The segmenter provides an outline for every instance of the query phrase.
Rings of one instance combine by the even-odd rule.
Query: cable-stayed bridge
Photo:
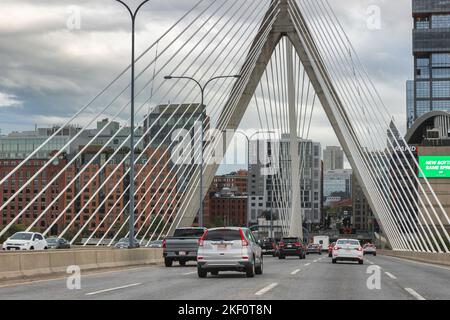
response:
[[[310,139],[311,119],[316,108],[323,108],[350,163],[390,246],[398,251],[449,253],[449,217],[427,178],[419,178],[421,169],[406,142],[398,133],[397,126],[369,77],[342,26],[327,0],[276,0],[270,1],[200,0],[136,58],[135,91],[135,150],[130,149],[130,66],[124,70],[74,115],[50,134],[47,140],[33,148],[0,177],[1,189],[5,190],[0,209],[6,216],[0,230],[0,236],[4,236],[18,224],[24,225],[28,231],[38,228],[47,236],[67,237],[72,244],[81,238],[87,239],[84,244],[111,245],[120,237],[129,236],[129,199],[134,199],[134,234],[143,246],[173,232],[175,228],[189,226],[196,222],[200,207],[199,198],[204,198],[235,134],[248,112],[259,115],[255,120],[266,141],[278,141],[282,135],[288,142],[278,150],[274,150],[265,162],[277,186],[274,191],[284,234],[302,237],[303,212],[301,183],[310,172],[306,170],[304,145],[298,141]],[[186,81],[185,77],[196,78],[202,85],[216,76],[233,76],[212,80],[203,95],[195,83]],[[106,118],[102,127],[87,134],[95,123]],[[117,121],[120,126],[112,135],[106,134]],[[57,171],[47,177],[48,169],[57,164]],[[135,169],[134,181],[130,181],[130,167]],[[44,161],[39,155],[46,152],[50,154]],[[70,137],[60,145],[61,135]],[[45,197],[50,197],[50,203],[43,206]],[[135,155],[133,164],[129,161],[131,153]]]

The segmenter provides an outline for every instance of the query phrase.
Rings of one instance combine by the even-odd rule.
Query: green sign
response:
[[[450,156],[419,156],[419,165],[423,172],[419,172],[419,177],[434,178],[450,178]]]

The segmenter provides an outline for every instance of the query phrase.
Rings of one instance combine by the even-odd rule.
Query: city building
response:
[[[30,160],[5,181],[0,189],[0,198],[4,204],[12,198],[12,201],[2,210],[1,214],[0,227],[4,227],[16,218],[15,224],[25,226],[29,226],[40,217],[33,229],[45,231],[60,214],[62,209],[66,207],[74,196],[75,191],[71,185],[59,198],[58,196],[63,187],[70,185],[71,177],[74,173],[73,167],[57,178],[54,182],[50,183],[56,176],[67,164],[67,158],[63,155],[49,165],[39,174],[15,197],[14,194],[44,166],[48,159],[36,159]],[[15,159],[0,159],[0,179],[4,178],[23,160]],[[75,209],[74,205],[71,205],[66,212],[57,222],[51,231],[55,233],[62,230],[62,228],[73,216]],[[47,187],[45,191],[42,190]]]
[[[352,226],[356,231],[357,233],[366,232],[371,232],[378,231],[378,225],[368,201],[355,175],[352,178],[352,186],[353,184],[352,193],[352,204],[353,208],[352,217]]]
[[[105,146],[112,149],[116,150],[120,147],[125,150],[129,150],[130,144],[130,138],[131,128],[121,126],[119,122],[113,121],[108,120],[110,119],[104,119],[97,122],[96,129],[86,130],[88,134],[89,140],[94,139],[91,145],[101,146]],[[135,134],[135,147],[137,151],[143,150],[144,142],[142,138],[143,132],[143,127],[136,127]]]
[[[282,210],[288,210],[291,208],[284,208],[282,204],[289,204],[291,195],[286,191],[290,189],[286,182],[291,180],[291,174],[289,168],[290,159],[286,156],[290,151],[290,137],[287,135],[283,135],[279,140],[263,140],[255,141],[251,144],[252,154],[256,155],[256,159],[252,159],[250,167],[249,178],[249,189],[250,205],[248,209],[249,220],[251,224],[258,224],[258,219],[266,215],[266,213],[271,211],[274,217],[281,217]],[[322,166],[321,157],[321,144],[310,140],[298,139],[300,158],[300,169],[301,177],[299,181],[301,194],[295,195],[301,197],[302,214],[304,223],[308,225],[320,224],[322,219],[322,179],[321,170]],[[266,163],[269,158],[271,164],[277,164],[272,166]]]
[[[60,127],[53,127],[51,128],[38,128],[34,131],[13,132],[5,136],[0,136],[0,159],[12,159],[17,160],[24,159],[51,137]],[[87,143],[88,136],[87,132],[80,133],[76,139],[75,136],[82,129],[75,127],[68,127],[64,128],[38,151],[34,157],[36,159],[49,159],[50,154],[54,151],[63,150],[66,155],[77,151],[80,145],[83,145]]]
[[[12,198],[12,202],[1,211],[0,227],[10,223],[23,211],[16,221],[17,225],[28,226],[36,219],[35,229],[43,232],[50,228],[48,235],[58,234],[71,224],[66,236],[70,241],[77,231],[82,229],[81,237],[87,237],[94,232],[96,237],[112,237],[119,228],[124,223],[128,213],[126,204],[129,199],[127,188],[129,184],[129,176],[124,174],[129,166],[128,158],[121,164],[128,149],[118,150],[117,145],[103,146],[108,141],[99,139],[92,145],[85,148],[85,144],[108,120],[103,120],[97,124],[97,129],[81,131],[75,128],[64,128],[60,135],[56,136],[38,154],[43,157],[30,159],[4,183],[0,191],[0,198],[5,202]],[[177,177],[170,174],[173,166],[170,160],[170,152],[163,147],[155,148],[149,147],[145,153],[138,151],[140,158],[135,167],[136,173],[136,211],[136,229],[143,229],[142,236],[155,220],[171,221],[176,215],[179,205],[180,196],[177,190]],[[41,129],[31,132],[17,132],[1,137],[0,145],[3,151],[0,161],[0,180],[5,177],[33,151],[37,143],[41,143],[53,134],[57,128]],[[112,136],[119,129],[118,124],[113,122],[109,124],[102,137]],[[31,179],[31,182],[17,196],[13,197],[17,190]],[[57,159],[48,163],[58,150],[65,150]],[[69,143],[76,133],[80,133],[80,137]],[[44,170],[34,177],[44,166]]]
[[[239,171],[224,175],[214,177],[210,190],[220,191],[224,188],[229,188],[233,190],[234,189],[240,193],[245,194],[247,193],[248,183],[248,172],[245,170],[239,170]]]
[[[144,148],[149,145],[153,148],[165,147],[171,155],[171,161],[173,165],[177,166],[177,191],[180,193],[185,192],[194,173],[199,170],[200,152],[199,143],[201,124],[201,118],[205,119],[205,124],[204,131],[209,130],[209,123],[210,119],[207,115],[205,105],[201,109],[199,104],[172,104],[168,105],[158,105],[150,112],[144,120]]]
[[[341,147],[337,146],[327,146],[323,152],[324,171],[335,170],[340,170],[344,169],[344,153]]]
[[[220,226],[246,226],[247,222],[247,202],[248,198],[247,195],[226,187],[217,192],[212,194],[209,200],[210,214],[207,220],[205,218],[205,222],[207,225]]]
[[[408,81],[407,86],[407,115],[408,129],[420,117],[428,112],[436,110],[450,110],[450,2],[437,0],[412,0],[412,14],[414,21],[413,40],[414,72],[414,81]]]
[[[405,137],[408,146],[415,151],[416,160],[422,170],[417,173],[420,179],[420,185],[415,188],[421,188],[426,191],[432,203],[433,208],[437,213],[445,228],[449,231],[450,229],[448,222],[450,215],[450,116],[450,112],[446,111],[434,111],[421,116],[408,131]],[[439,224],[434,214],[430,218],[425,215],[418,216],[419,221],[424,225],[437,225]],[[437,204],[424,179],[424,175],[433,189],[434,193],[439,200],[445,213],[442,213],[441,207]],[[421,201],[427,204],[427,211],[433,211],[423,195]],[[429,160],[432,164],[427,164]],[[422,212],[426,211],[422,207]]]
[[[328,170],[323,173],[323,196],[325,200],[329,197],[338,197],[342,199],[350,199],[352,195],[352,169],[341,169],[339,170]]]

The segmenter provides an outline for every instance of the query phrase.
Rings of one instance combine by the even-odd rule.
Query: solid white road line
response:
[[[263,295],[274,288],[279,284],[277,283],[273,283],[269,285],[255,293],[255,295],[259,296]]]
[[[185,275],[189,275],[197,273],[197,271],[193,271],[195,272],[189,272],[183,274]]]
[[[292,272],[291,271],[291,275],[294,275],[301,271],[301,269],[297,269]]]
[[[404,289],[418,300],[427,300],[419,294],[414,290],[410,288],[406,288]]]
[[[107,289],[102,290],[94,292],[88,293],[85,294],[88,296],[94,295],[98,294],[108,292],[114,291],[127,288],[138,286],[142,284],[143,283],[134,283],[136,284],[132,284],[119,287]]]
[[[390,277],[390,278],[395,280],[396,279],[397,279],[394,275],[388,272],[385,272],[386,275]]]
[[[305,266],[308,266],[312,263],[306,263]]]

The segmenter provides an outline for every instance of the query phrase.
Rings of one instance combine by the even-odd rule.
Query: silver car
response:
[[[246,228],[230,227],[224,228],[216,228],[207,230],[199,242],[199,246],[197,258],[198,277],[205,278],[209,272],[213,275],[218,275],[220,271],[232,271],[245,272],[247,277],[252,277],[256,274],[263,274],[263,260],[262,251],[256,240],[250,230]]]

